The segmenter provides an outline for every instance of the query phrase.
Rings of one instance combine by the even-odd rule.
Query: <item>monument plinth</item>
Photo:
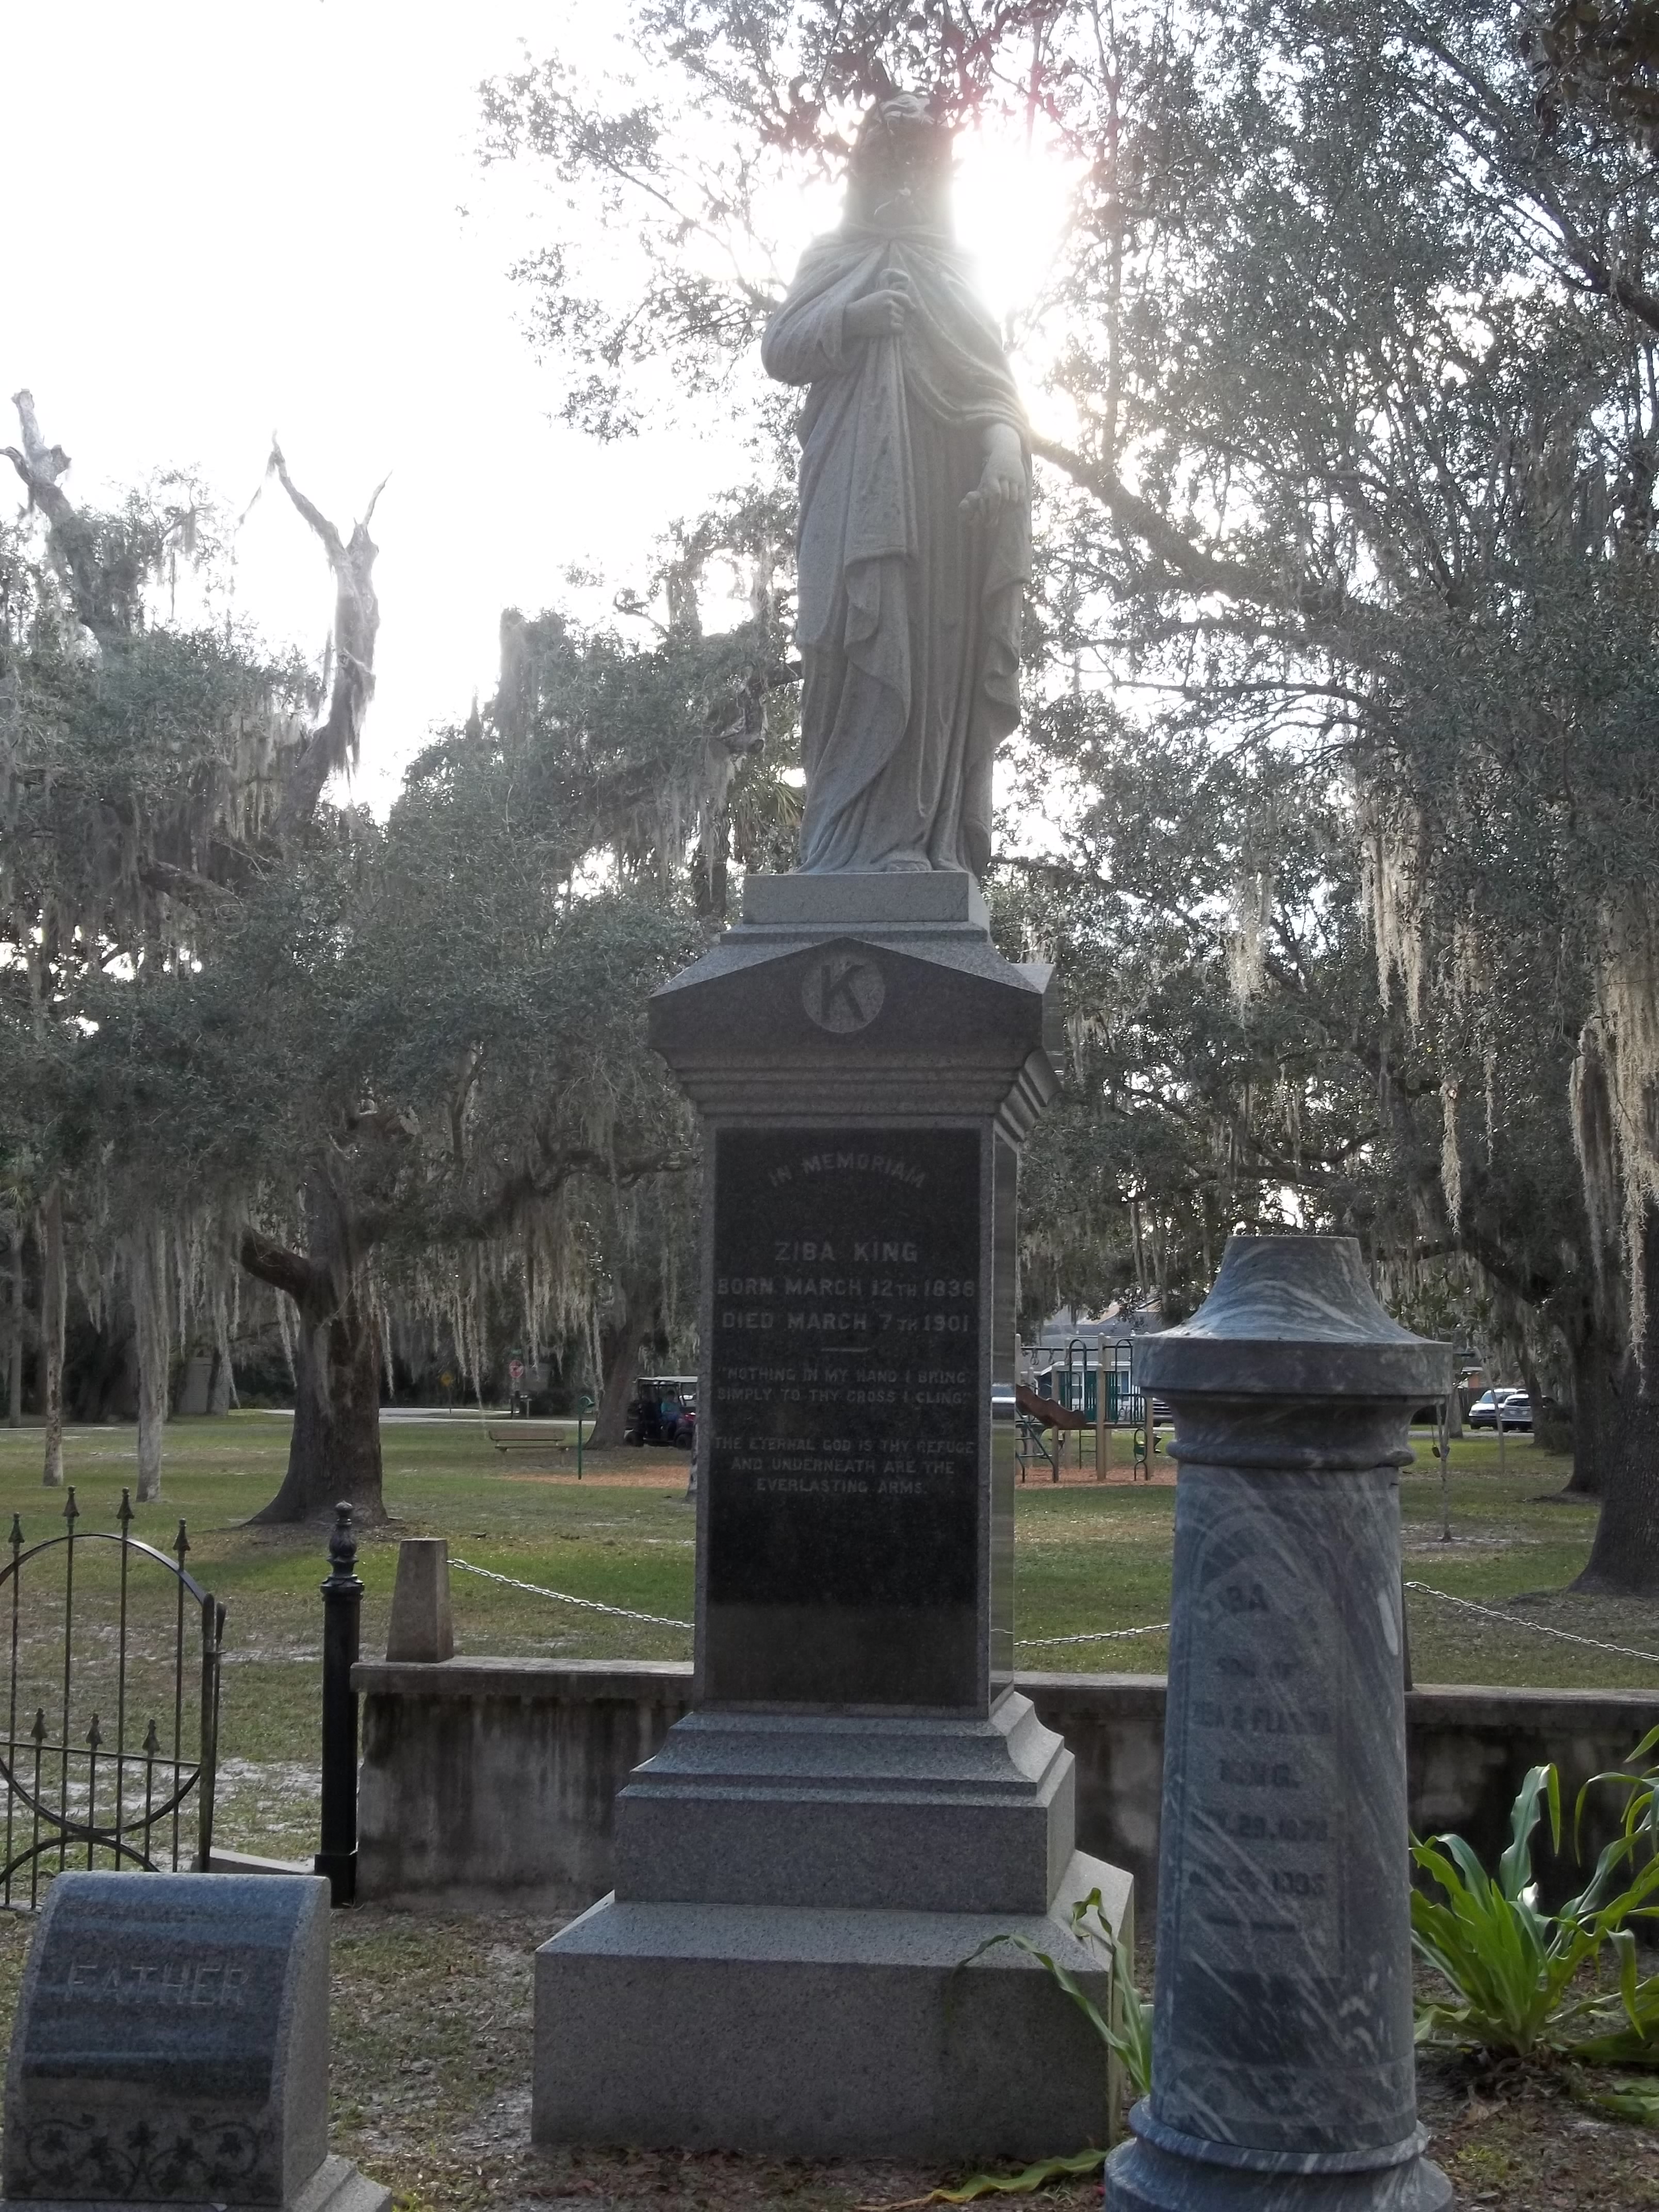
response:
[[[1210,1297],[1191,1322],[1148,1340],[1140,1356],[1143,1383],[1172,1402],[1179,1468],[1160,1856],[1153,2089],[1107,2167],[1107,2212],[1443,2212],[1452,2197],[1445,2175],[1425,2159],[1415,2106],[1398,1486],[1412,1409],[1451,1387],[1452,1352],[1396,1325],[1375,1298],[1354,1239],[1341,1237],[1233,1237]]]
[[[1099,2042],[1040,1968],[1009,1947],[966,1964],[988,1936],[1018,1931],[1066,1961],[1103,2007],[1110,1991],[1105,1960],[1071,1933],[1068,1907],[1098,1887],[1115,1925],[1128,1916],[1128,1876],[1075,1851],[1073,1758],[1012,1686],[1012,1466],[993,1462],[991,1383],[1013,1379],[1014,1218],[1019,1146],[1055,1085],[1048,972],[999,957],[969,877],[925,873],[749,879],[742,924],[652,1001],[652,1037],[697,1106],[706,1131],[699,1433],[696,1707],[617,1801],[616,1890],[538,1954],[534,2129],[538,2138],[929,2156],[1021,2155],[1107,2138],[1107,2073]]]

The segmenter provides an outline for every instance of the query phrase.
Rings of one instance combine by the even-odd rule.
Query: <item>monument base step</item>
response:
[[[1008,1943],[974,1956],[994,1936],[1019,1934],[1067,1966],[1103,2013],[1112,1982],[1101,1951],[1072,1934],[1069,1906],[1098,1887],[1110,1923],[1128,1936],[1131,1881],[1121,1870],[1075,1852],[1049,1912],[1030,1915],[600,1901],[537,1953],[532,2133],[538,2142],[745,2150],[786,2155],[946,2159],[1030,2158],[1106,2141],[1110,2099],[1106,2052],[1088,2021],[1034,1959]]]
[[[1170,2155],[1138,2139],[1120,2146],[1108,2163],[1104,2192],[1104,2212],[1450,2212],[1454,2192],[1446,2174],[1425,2158],[1385,2168],[1343,2172],[1297,2173],[1287,2164],[1272,2171],[1254,2171]]]
[[[337,2155],[330,2155],[295,2197],[281,2208],[279,2212],[392,2212],[392,2199],[390,2189],[363,2174],[354,2164]],[[136,2199],[93,2200],[85,2198],[48,2200],[33,2197],[27,2199],[0,2198],[0,2212],[132,2212]],[[236,2212],[236,2200],[220,2197],[210,2200],[167,2200],[167,2212]]]
[[[979,884],[972,876],[961,871],[849,871],[823,873],[746,874],[742,889],[741,912],[744,924],[763,927],[842,929],[854,926],[920,927],[967,926],[982,933],[988,930],[988,908]]]
[[[882,1718],[699,1711],[677,1723],[659,1753],[635,1769],[616,1802],[615,1894],[622,1901],[1043,1914],[1065,1876],[1074,1836],[1075,1763],[1060,1735],[1042,1725],[1028,1697],[1008,1691],[987,1718]]]

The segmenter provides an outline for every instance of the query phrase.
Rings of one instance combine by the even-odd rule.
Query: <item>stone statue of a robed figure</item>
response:
[[[881,100],[865,117],[850,162],[842,226],[812,244],[763,337],[763,360],[774,378],[809,387],[801,422],[798,636],[804,669],[802,726],[806,789],[799,862],[802,871],[985,872],[991,848],[993,756],[1018,720],[1018,658],[1023,594],[1030,573],[1027,424],[994,319],[975,296],[949,222],[950,134],[921,99],[905,94]]]

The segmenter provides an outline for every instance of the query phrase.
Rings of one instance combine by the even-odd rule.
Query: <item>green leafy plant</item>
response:
[[[1071,1971],[1034,1940],[1016,1933],[1000,1934],[979,1946],[963,1964],[966,1966],[991,1950],[1006,1944],[1035,1959],[1089,2021],[1134,2099],[1148,2094],[1152,2080],[1152,2014],[1134,1985],[1132,1952],[1107,1917],[1098,1887],[1071,1907],[1070,1927],[1080,1940],[1106,1948],[1112,1963],[1112,1991],[1108,2018],[1083,1988]],[[940,2188],[924,2197],[884,2208],[884,2212],[908,2212],[926,2205],[968,2203],[989,2196],[1031,2194],[1053,2181],[1089,2172],[1103,2162],[1104,2151],[1091,2148],[1078,2153],[1038,2160],[1014,2176],[975,2175],[954,2189]]]
[[[966,2204],[990,2196],[1030,2194],[1056,2179],[1086,2174],[1098,2167],[1105,2154],[1092,2148],[1071,2156],[1039,2160],[1018,2173],[1009,2176],[976,2175],[957,2188],[939,2187],[921,2197],[878,2205],[861,2205],[855,2212],[921,2212],[921,2208],[943,2204]]]
[[[1035,1959],[1087,2019],[1109,2054],[1121,2064],[1125,2081],[1137,2100],[1150,2092],[1152,2072],[1152,2010],[1134,1986],[1133,1959],[1128,1948],[1106,1916],[1101,1893],[1097,1887],[1070,1908],[1070,1929],[1080,1940],[1100,1946],[1109,1952],[1112,1966],[1111,2020],[1107,2019],[1067,1969],[1033,1940],[1018,1934],[999,1935],[979,1947],[963,1964],[969,1964],[989,1950],[1006,1944]]]
[[[1627,1794],[1621,1824],[1622,1838],[1632,1853],[1644,1844],[1650,1852],[1659,1851],[1659,1770],[1651,1762],[1659,1745],[1659,1726],[1649,1731],[1629,1755],[1626,1769],[1610,1770],[1593,1777],[1580,1791],[1575,1814],[1575,1837],[1581,1828],[1584,1804],[1590,1790],[1606,1784],[1624,1786]]]
[[[1491,1875],[1465,1839],[1450,1834],[1412,1843],[1413,1859],[1443,1893],[1439,1899],[1414,1888],[1411,1904],[1413,1949],[1450,1986],[1455,2001],[1422,2005],[1418,2012],[1417,2040],[1507,2056],[1565,2057],[1583,2063],[1659,2067],[1659,1975],[1639,1976],[1633,1923],[1659,1916],[1659,1907],[1648,1901],[1659,1887],[1659,1858],[1650,1854],[1638,1865],[1639,1843],[1659,1776],[1601,1776],[1594,1782],[1621,1780],[1633,1786],[1621,1832],[1602,1850],[1587,1887],[1552,1913],[1540,1908],[1532,1864],[1533,1836],[1547,1808],[1553,1841],[1560,1848],[1561,1809],[1559,1771],[1552,1763],[1530,1770],[1513,1805],[1509,1844]],[[1583,1971],[1600,1967],[1609,1953],[1617,1969],[1610,1983],[1600,1974],[1586,1987]],[[1650,1792],[1647,1813],[1631,1810],[1642,1787]]]

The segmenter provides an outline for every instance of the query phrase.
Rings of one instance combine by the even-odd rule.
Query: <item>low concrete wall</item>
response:
[[[633,1767],[653,1754],[690,1704],[690,1665],[486,1659],[359,1664],[353,1680],[364,1692],[357,1894],[367,1900],[441,1894],[459,1905],[514,1894],[562,1908],[583,1908],[610,1890],[612,1801]]]
[[[371,1900],[442,1896],[458,1905],[510,1897],[559,1910],[581,1909],[610,1889],[612,1801],[634,1766],[652,1754],[690,1703],[690,1667],[682,1663],[562,1662],[480,1658],[429,1664],[362,1662],[353,1679],[364,1695],[358,1896]],[[1424,1687],[1407,1694],[1409,1818],[1419,1834],[1457,1830],[1490,1861],[1505,1843],[1511,1799],[1529,1766],[1553,1759],[1562,1768],[1565,1810],[1591,1773],[1619,1765],[1659,1715],[1659,1699],[1641,1692]],[[1165,1694],[1162,1676],[1031,1674],[1018,1678],[1044,1722],[1063,1735],[1077,1758],[1079,1845],[1133,1874],[1144,1916],[1155,1898]],[[1540,1867],[1547,1895],[1577,1887],[1572,1863],[1555,1865],[1546,1844]],[[1591,1849],[1611,1832],[1604,1821],[1586,1821]]]

